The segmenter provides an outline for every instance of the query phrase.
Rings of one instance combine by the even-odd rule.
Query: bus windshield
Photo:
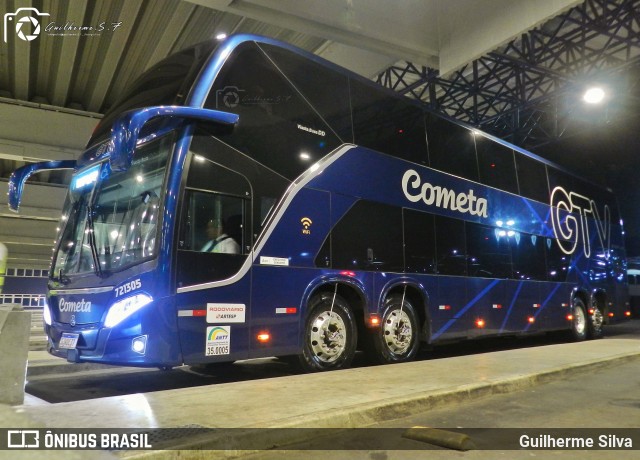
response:
[[[72,181],[62,218],[63,232],[57,251],[53,274],[72,274],[116,271],[148,259],[155,255],[157,227],[167,160],[172,144],[172,136],[168,135],[147,144],[137,150],[131,168],[122,172],[114,172],[104,179],[99,179],[108,166],[105,162],[79,172]]]

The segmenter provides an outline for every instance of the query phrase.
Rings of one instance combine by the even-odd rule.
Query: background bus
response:
[[[81,158],[75,163],[31,165],[16,171],[10,182],[10,204],[16,209],[26,177],[37,170],[66,167],[74,169],[52,266],[45,320],[50,352],[74,362],[89,361],[144,366],[211,363],[266,356],[298,355],[306,370],[346,368],[359,347],[383,363],[413,359],[421,343],[567,329],[578,340],[601,335],[603,323],[628,316],[625,255],[621,220],[612,194],[572,175],[519,148],[435,114],[352,73],[288,45],[263,37],[236,35],[222,42],[206,42],[169,57],[141,76],[102,119]],[[218,239],[224,238],[234,250],[221,251]]]

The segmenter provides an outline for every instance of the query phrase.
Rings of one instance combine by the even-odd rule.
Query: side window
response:
[[[403,271],[403,252],[402,217],[401,208],[376,203],[362,200],[356,203],[335,226],[331,234],[332,259],[334,268],[355,269],[363,269],[383,271]]]
[[[263,48],[280,69],[335,131],[344,142],[353,142],[353,138],[348,77],[342,74],[285,49],[267,44],[259,44]]]
[[[517,194],[518,190],[514,158],[514,153],[512,149],[491,140],[481,135],[476,135],[475,138],[480,178],[480,182],[486,185],[512,193]]]
[[[570,264],[571,260],[571,256],[564,254],[558,245],[557,241],[551,238],[545,238],[545,251],[547,271],[547,280],[552,281],[562,282],[566,281],[569,273]]]
[[[289,179],[294,179],[318,160],[342,143],[326,123],[257,46],[253,43],[246,43],[237,48],[221,70],[205,104],[206,108],[236,113],[240,116],[238,124],[232,131],[218,135],[220,139],[276,172]]]
[[[516,233],[512,231],[506,231],[502,229],[471,223],[467,223],[466,228],[467,235],[468,271],[469,276],[477,277],[500,278],[512,278],[512,270],[510,246],[510,240],[515,237]]]
[[[445,119],[426,113],[427,138],[430,164],[432,168],[474,181],[478,181],[478,173],[474,137],[472,131]]]
[[[353,119],[354,143],[388,154],[423,165],[427,164],[427,149],[423,114],[421,109],[408,100],[387,94],[383,91],[350,78]]]
[[[437,263],[436,270],[438,274],[445,275],[450,275],[465,276],[467,272],[465,234],[465,228],[464,221],[440,216],[434,216],[436,232],[436,245]]]
[[[405,270],[410,273],[436,273],[436,268],[435,234],[434,216],[430,214],[413,210],[403,209],[405,246]]]
[[[251,197],[249,184],[244,177],[204,158],[194,155],[189,170],[180,219],[180,228],[178,238],[177,265],[177,277],[178,287],[226,279],[238,272],[251,248],[250,218],[251,214]]]
[[[528,280],[547,280],[545,258],[545,251],[544,247],[545,241],[545,237],[522,233],[516,233],[510,240],[512,253],[514,276],[515,279]]]
[[[520,153],[516,152],[516,166],[518,182],[521,196],[544,203],[548,203],[550,195],[548,186],[546,166],[545,164],[528,157]]]

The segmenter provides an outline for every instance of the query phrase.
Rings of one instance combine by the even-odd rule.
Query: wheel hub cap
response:
[[[412,340],[413,332],[409,316],[404,311],[398,310],[393,310],[385,319],[383,327],[383,338],[386,344],[393,353],[400,354],[405,353],[410,346]]]
[[[346,346],[346,327],[341,317],[336,313],[325,311],[318,315],[313,322],[311,327],[310,342],[311,348],[315,356],[322,361],[327,362],[332,362],[339,358],[345,350]]]

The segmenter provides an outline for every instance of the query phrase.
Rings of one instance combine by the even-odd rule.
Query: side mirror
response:
[[[153,106],[126,112],[114,122],[111,133],[110,157],[109,162],[112,171],[124,171],[130,167],[141,130],[150,119],[161,117],[171,117],[188,120],[197,120],[230,126],[237,124],[240,115],[215,110],[181,106]]]
[[[43,171],[50,170],[73,169],[76,167],[76,160],[61,160],[57,161],[43,162],[28,164],[17,169],[10,176],[8,187],[8,206],[11,211],[18,212],[19,207],[21,200],[25,182],[32,174]]]

